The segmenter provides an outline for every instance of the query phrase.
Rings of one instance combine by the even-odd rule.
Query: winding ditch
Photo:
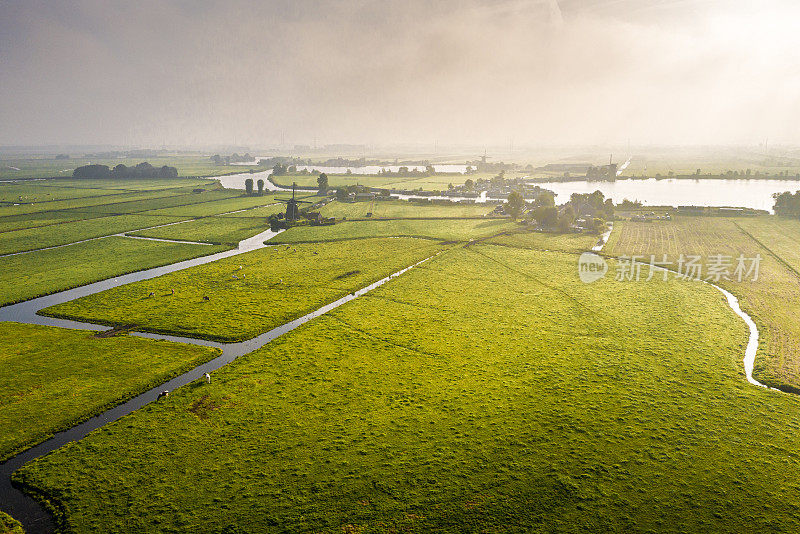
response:
[[[131,332],[134,336],[217,348],[222,351],[219,356],[67,430],[57,433],[47,440],[18,454],[0,465],[0,508],[22,523],[27,532],[31,534],[54,532],[56,525],[49,512],[31,497],[12,485],[11,476],[20,467],[57,449],[70,442],[80,440],[91,432],[119,419],[156,400],[160,392],[167,390],[172,391],[203,377],[204,373],[210,373],[262,347],[274,339],[300,326],[305,323],[373,290],[409,270],[436,256],[431,256],[405,268],[299,318],[243,342],[223,343],[185,337],[138,332]],[[41,309],[134,282],[140,281],[267,247],[265,242],[278,233],[266,231],[240,242],[238,248],[198,258],[183,261],[121,276],[0,308],[0,320],[85,330],[106,331],[112,327],[36,315]],[[761,387],[768,387],[754,379],[752,373],[759,337],[757,326],[750,316],[741,310],[737,297],[713,283],[706,282],[724,294],[730,307],[748,326],[750,334],[743,361],[748,382]],[[592,248],[599,253],[611,234],[609,230],[601,238],[602,242]]]
[[[371,291],[411,269],[431,259],[434,255],[413,264],[303,316],[243,342],[223,343],[185,337],[138,332],[130,332],[133,336],[219,348],[222,352],[219,356],[104,412],[55,435],[49,439],[16,455],[0,465],[0,509],[20,521],[28,534],[51,533],[57,528],[49,512],[31,497],[14,486],[11,481],[12,474],[24,464],[41,457],[73,441],[80,440],[91,432],[125,416],[157,399],[159,393],[165,390],[173,391],[198,379],[262,347],[271,341],[311,320]],[[7,321],[83,330],[104,331],[112,328],[108,326],[36,315],[41,309],[134,282],[154,278],[162,275],[267,247],[266,241],[278,233],[266,231],[240,242],[239,248],[121,276],[0,308],[0,321]]]

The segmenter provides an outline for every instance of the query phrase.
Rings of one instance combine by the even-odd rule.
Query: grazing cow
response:
[[[206,383],[210,383],[211,382],[211,378],[209,373],[205,373],[204,376]]]
[[[150,292],[148,296],[148,298],[154,297],[155,296],[154,292]]]
[[[164,398],[168,397],[169,393],[169,391],[167,390],[165,390],[160,393],[159,394],[156,400],[159,401],[163,398]]]
[[[211,299],[208,296],[204,296],[203,299],[204,301],[208,301]]]
[[[243,280],[244,279],[246,278],[246,274],[243,273],[242,276]]]
[[[174,295],[175,293],[174,289],[175,288],[171,289],[171,295]]]
[[[241,266],[240,264],[238,267],[238,270],[242,270],[243,268],[242,264]]]
[[[236,277],[235,273],[233,276],[232,274],[232,278],[237,280],[239,279],[237,275]]]

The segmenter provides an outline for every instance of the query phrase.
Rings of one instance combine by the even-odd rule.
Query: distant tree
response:
[[[552,191],[544,190],[537,196],[534,202],[535,206],[542,206],[546,207],[551,206],[555,206],[555,196]]]
[[[264,185],[264,180],[262,179],[258,179],[257,181],[258,195],[261,196],[263,195]]]
[[[324,173],[320,173],[317,179],[318,187],[318,194],[322,195],[326,194],[328,187],[329,182],[328,181],[328,176]]]
[[[448,190],[452,190],[454,187],[452,183],[449,183],[448,186]]]
[[[77,167],[73,172],[73,177],[78,178],[82,178],[103,179],[111,177],[111,171],[107,165],[93,164]]]
[[[246,194],[248,195],[252,195],[253,193],[253,182],[252,178],[247,178],[245,181],[245,186]]]
[[[428,164],[427,166],[426,164],[426,171],[427,175],[431,176],[437,174],[433,165]]]
[[[160,168],[158,172],[159,178],[178,178],[178,172],[176,168],[164,165]]]
[[[55,156],[56,161],[57,160],[63,160],[68,159],[71,157],[67,154],[59,154]]]
[[[800,191],[798,191],[793,194],[789,192],[777,193],[773,194],[773,198],[775,199],[774,210],[776,215],[796,217],[800,216]]]
[[[215,165],[223,165],[224,163],[223,159],[219,154],[215,154],[210,158]]]
[[[544,228],[554,228],[558,221],[558,209],[554,206],[541,206],[534,209],[532,213],[533,218]]]
[[[571,206],[567,205],[566,207],[562,209],[561,213],[559,214],[558,221],[556,226],[559,232],[566,233],[570,231],[570,227],[573,223],[575,219],[575,212]]]
[[[513,219],[517,219],[521,214],[524,209],[525,205],[525,201],[522,195],[519,191],[512,191],[509,195],[506,204],[506,209]]]
[[[464,184],[464,186],[467,191],[471,191],[473,188],[474,187],[474,183],[472,179],[467,179]]]

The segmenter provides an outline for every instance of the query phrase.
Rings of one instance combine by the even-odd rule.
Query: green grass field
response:
[[[751,386],[744,381],[740,361],[747,336],[745,324],[728,309],[721,294],[709,286],[656,280],[648,285],[604,279],[589,286],[578,281],[575,255],[481,245],[451,250],[369,294],[311,322],[215,373],[212,384],[183,388],[169,397],[23,468],[16,480],[40,488],[64,505],[69,529],[75,532],[399,532],[649,532],[797,531],[800,526],[800,445],[796,439],[800,399]]]
[[[212,204],[216,201],[234,198],[239,196],[239,192],[221,189],[199,193],[183,192],[169,196],[165,196],[157,198],[133,201],[117,202],[88,207],[79,209],[82,213],[128,214],[143,213],[150,215],[160,215],[163,208],[179,210],[182,208],[202,207],[206,204]],[[172,215],[167,212],[163,215]]]
[[[481,217],[491,212],[495,206],[486,204],[456,204],[452,205],[420,204],[404,201],[382,201],[345,203],[334,201],[321,208],[320,213],[326,217],[354,219],[361,219],[366,218],[366,213],[372,209],[372,218],[437,218]]]
[[[796,271],[786,265],[798,265],[798,253],[794,244],[800,240],[800,225],[771,216],[753,218],[677,217],[673,221],[639,222],[617,222],[605,252],[615,255],[640,255],[648,262],[652,253],[659,262],[666,253],[669,261],[676,262],[680,254],[703,256],[703,264],[712,255],[721,254],[735,258],[742,254],[749,259],[760,253],[762,258],[758,280],[753,282],[751,277],[739,282],[731,275],[732,280],[720,280],[719,284],[740,298],[742,308],[757,322],[761,336],[754,371],[755,379],[773,386],[800,391],[800,320],[800,277]],[[753,234],[758,240],[745,233],[742,228]]]
[[[59,181],[54,180],[50,181],[35,181],[19,183],[0,183],[0,203],[26,203],[43,202],[99,196],[108,196],[122,194],[119,190],[107,188],[82,188],[64,185],[60,186],[44,184],[53,184]]]
[[[141,200],[148,200],[188,194],[192,191],[192,186],[182,186],[180,187],[166,187],[151,189],[126,191],[128,190],[120,190],[115,194],[87,195],[81,197],[61,200],[26,203],[15,205],[0,205],[0,217],[58,211],[72,211],[83,213],[95,207],[113,203],[130,202]]]
[[[0,510],[0,534],[24,534],[24,531],[20,523],[6,514]]]
[[[251,168],[259,168],[255,166],[217,166],[212,163],[209,157],[198,155],[168,155],[153,157],[119,158],[87,158],[82,155],[73,155],[71,159],[57,160],[52,157],[3,157],[0,163],[0,179],[7,180],[14,179],[31,178],[71,177],[74,169],[87,164],[101,164],[113,167],[120,163],[130,166],[146,161],[155,167],[168,166],[173,166],[177,168],[179,176],[214,176],[236,171],[245,172]]]
[[[135,271],[151,268],[222,251],[227,247],[158,242],[120,237],[109,237],[59,248],[0,258],[0,306],[64,290]]]
[[[212,216],[183,223],[130,233],[130,235],[163,239],[202,242],[230,245],[236,245],[242,240],[269,229],[269,225],[265,218],[257,217],[216,217]]]
[[[506,219],[493,219],[479,220],[475,219],[453,220],[432,219],[434,220],[379,220],[373,221],[341,222],[331,226],[305,226],[292,228],[276,236],[272,241],[279,243],[290,243],[330,241],[376,237],[409,236],[450,241],[464,241],[486,237],[515,228],[515,224]]]
[[[245,340],[299,317],[439,251],[442,247],[435,242],[411,239],[376,239],[334,243],[274,247],[236,256],[149,280],[120,287],[42,310],[45,315],[74,318],[100,324],[137,324],[137,329],[227,341]],[[155,292],[156,298],[147,298],[150,292]],[[210,296],[210,301],[203,301],[203,296]]]
[[[4,370],[0,377],[0,449],[0,460],[10,457],[13,453],[43,440],[54,432],[70,426],[218,355],[218,349],[121,336],[99,339],[91,332],[5,322],[0,322],[0,336],[5,341],[0,361]]]
[[[598,242],[598,236],[585,234],[561,234],[538,232],[521,229],[519,230],[512,230],[507,233],[489,239],[486,243],[498,244],[527,249],[557,251],[579,253],[589,250]]]
[[[125,215],[101,217],[64,223],[58,225],[17,230],[0,233],[0,254],[6,254],[55,246],[117,233],[181,221],[182,217],[164,217],[133,214]]]
[[[211,202],[175,207],[170,207],[152,210],[144,213],[156,215],[185,216],[199,217],[217,215],[239,210],[246,210],[245,214],[249,213],[256,207],[275,204],[274,196],[270,195],[264,196],[235,196],[237,197]]]
[[[59,211],[37,213],[5,216],[0,218],[0,233],[29,228],[35,228],[45,226],[57,225],[62,223],[91,218],[95,218],[103,216],[103,214],[92,215],[78,212]]]

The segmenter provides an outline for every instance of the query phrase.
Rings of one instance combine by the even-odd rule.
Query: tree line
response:
[[[129,167],[123,164],[119,164],[112,168],[106,165],[96,164],[87,165],[76,168],[73,172],[73,178],[110,179],[128,179],[161,178],[178,178],[178,172],[176,168],[168,166],[155,167],[147,162],[143,162],[131,167]]]
[[[800,217],[800,191],[793,193],[787,191],[787,192],[773,194],[773,198],[775,199],[774,210],[775,214],[783,216]]]

